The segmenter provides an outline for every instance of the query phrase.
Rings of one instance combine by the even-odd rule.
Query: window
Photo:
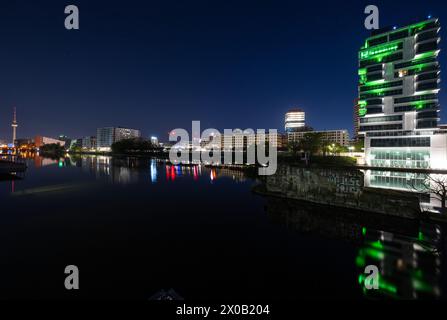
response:
[[[400,138],[378,139],[371,139],[371,147],[430,147],[430,137],[413,137],[411,138]]]
[[[437,100],[437,95],[435,94],[429,94],[425,95],[421,95],[406,97],[393,99],[396,104],[401,103],[411,102],[429,100]]]
[[[439,37],[438,36],[438,32],[437,30],[433,30],[431,31],[430,31],[418,34],[416,43],[417,42],[420,42],[435,38]]]
[[[438,45],[437,41],[435,41],[431,42],[425,43],[418,45],[416,52],[418,54],[431,51],[436,50],[438,49]]]
[[[398,90],[380,91],[382,92],[372,93],[365,93],[360,95],[360,99],[366,99],[374,97],[383,97],[387,96],[400,95],[403,93],[402,89],[396,89]]]
[[[440,88],[438,86],[437,80],[432,82],[428,82],[420,84],[417,85],[416,91],[432,90]]]
[[[417,126],[418,129],[433,128],[437,128],[438,125],[438,121],[436,120],[420,120],[422,121],[418,121]]]
[[[405,30],[390,34],[389,39],[391,41],[401,39],[409,36],[408,31],[408,29],[405,29]]]
[[[434,118],[438,118],[438,112],[436,111],[429,111],[427,112],[421,112],[417,114],[417,118],[420,119]]]
[[[377,71],[381,71],[383,70],[383,66],[381,63],[380,65],[369,67],[367,69],[367,73],[375,72]]]
[[[370,47],[384,43],[388,42],[388,38],[387,36],[383,36],[381,37],[380,37],[373,39],[367,41],[368,45],[368,47]]]
[[[428,58],[427,58],[415,60],[409,62],[399,63],[395,65],[395,69],[405,68],[408,67],[415,66],[421,64],[432,63],[437,62],[437,59],[432,57]]]
[[[403,81],[401,80],[399,81],[397,81],[389,82],[377,85],[363,86],[360,89],[361,92],[373,90],[380,89],[388,88],[392,87],[401,86],[403,85]]]
[[[439,23],[437,21],[433,21],[433,22],[428,23],[421,27],[412,29],[412,35],[413,35],[424,32],[424,31],[439,27]]]
[[[369,99],[368,101],[367,99],[367,104],[368,106],[375,105],[382,105],[383,103],[382,99]]]
[[[360,126],[360,130],[361,132],[370,131],[390,130],[398,130],[402,129],[402,124],[389,124],[387,125],[374,125],[364,126]]]
[[[383,111],[382,107],[367,107],[367,114],[379,114],[383,113]]]
[[[437,103],[423,103],[419,105],[410,105],[398,106],[394,108],[394,112],[406,112],[411,111],[425,109],[423,110],[430,109],[435,109],[439,106],[438,105]]]
[[[374,123],[383,122],[398,121],[402,121],[402,118],[404,118],[400,115],[396,115],[394,116],[375,117],[369,118],[364,118],[360,119],[360,123]]]
[[[368,83],[370,81],[374,81],[383,79],[383,75],[382,73],[379,73],[375,74],[367,75],[367,79]]]

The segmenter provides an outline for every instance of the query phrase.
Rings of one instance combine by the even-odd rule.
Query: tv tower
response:
[[[16,109],[14,106],[13,116],[13,120],[11,125],[13,129],[13,135],[12,144],[15,145],[16,137],[16,131],[18,126],[17,122],[16,113]]]

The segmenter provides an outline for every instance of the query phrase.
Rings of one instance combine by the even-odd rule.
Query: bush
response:
[[[131,139],[126,139],[113,143],[111,147],[113,153],[121,154],[128,153],[144,153],[149,151],[153,151],[157,149],[150,141],[144,139],[138,138],[135,138]]]
[[[39,149],[40,154],[44,155],[55,156],[61,156],[65,154],[65,148],[58,144],[46,144],[42,146]]]

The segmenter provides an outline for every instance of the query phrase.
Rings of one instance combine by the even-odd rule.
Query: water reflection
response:
[[[49,223],[47,231],[60,230],[61,221],[80,219],[79,225],[87,224],[86,230],[103,230],[106,221],[110,229],[121,233],[123,224],[129,228],[130,239],[136,230],[142,236],[124,248],[121,257],[112,244],[108,258],[114,261],[127,261],[133,248],[137,248],[133,256],[141,256],[141,248],[158,241],[167,234],[173,234],[172,239],[181,243],[188,241],[189,248],[203,245],[204,261],[215,261],[207,270],[214,270],[222,266],[222,261],[228,261],[228,266],[236,261],[241,264],[229,278],[240,276],[239,268],[243,268],[242,276],[261,270],[253,279],[256,289],[260,278],[269,280],[275,290],[263,291],[268,294],[290,290],[290,294],[297,294],[295,288],[303,283],[301,270],[304,261],[314,271],[316,256],[326,263],[340,266],[343,277],[334,280],[337,286],[353,287],[356,294],[371,298],[437,298],[445,296],[441,278],[442,274],[445,230],[440,226],[415,219],[402,219],[420,217],[419,191],[406,189],[401,186],[413,185],[421,189],[424,179],[418,176],[393,174],[393,180],[387,180],[388,173],[366,172],[358,170],[314,169],[280,166],[276,175],[263,178],[262,183],[256,189],[264,198],[249,195],[249,183],[237,186],[233,183],[250,180],[242,170],[193,164],[173,165],[164,160],[133,157],[113,158],[105,156],[69,156],[59,159],[29,158],[30,170],[21,182],[7,181],[9,191],[16,195],[9,204],[11,208],[21,206],[24,213],[32,206],[36,212],[48,210],[48,203],[59,203],[63,207],[69,202],[67,219],[61,219],[58,211],[54,219],[41,219]],[[372,264],[377,265],[381,273],[380,291],[364,291],[363,267]],[[184,200],[188,214],[178,214],[177,207],[167,208],[166,203],[173,197],[168,193],[175,186],[177,199]],[[204,238],[210,239],[209,246],[216,246],[226,253],[225,259],[216,259],[203,243]],[[173,256],[163,256],[166,251],[162,246],[160,252],[150,255],[146,268],[152,268],[154,257],[162,262]],[[185,259],[172,260],[167,265],[182,271],[189,266]],[[80,251],[91,246],[91,237],[102,232],[91,232],[82,246],[75,241]],[[266,278],[273,269],[263,263],[268,260],[279,266],[270,280]],[[190,190],[205,192],[197,209],[197,201],[188,201],[198,194]],[[111,231],[103,247],[119,240]],[[176,271],[166,270],[164,266],[156,272],[166,272],[169,282]],[[41,228],[36,227],[32,239],[41,238]],[[83,237],[83,232],[69,233],[69,238]],[[85,186],[92,181],[97,188],[94,192]],[[316,287],[312,278],[304,290]],[[45,194],[53,197],[22,197],[32,195]],[[120,210],[127,213],[121,220],[107,220],[120,218]],[[311,234],[319,237],[302,237],[301,234]],[[243,246],[248,237],[252,239],[248,246]],[[99,217],[94,214],[101,210],[105,213]],[[151,210],[146,209],[148,199],[151,203]],[[283,232],[284,225],[293,232]],[[21,213],[10,215],[22,219]],[[53,239],[59,239],[60,234],[53,234]],[[88,256],[85,261],[91,261],[95,256]],[[287,282],[287,288],[277,284]],[[91,224],[96,224],[96,229],[90,229]],[[220,183],[224,177],[229,183]],[[211,216],[209,206],[214,206]],[[28,248],[28,238],[23,247]],[[88,210],[83,203],[90,203]],[[178,232],[171,231],[178,225]],[[283,257],[282,264],[276,262]],[[17,240],[14,233],[10,238]],[[234,234],[240,235],[233,241]],[[266,219],[264,209],[270,218]],[[346,276],[352,282],[345,282]],[[217,206],[222,199],[227,199]],[[38,247],[47,248],[46,244]],[[385,214],[366,213],[380,212]]]
[[[396,298],[406,299],[439,298],[441,294],[441,237],[441,227],[435,224],[420,223],[417,234],[400,234],[374,229],[362,228],[363,244],[357,255],[356,264],[359,269],[359,284],[366,296],[375,297],[390,296]],[[367,290],[363,284],[365,280],[364,269],[368,265],[377,265],[380,271],[379,284],[380,290]]]
[[[165,172],[165,181],[175,181],[176,179],[192,177],[194,181],[198,181],[200,177],[209,177],[209,181],[212,182],[219,178],[230,178],[237,182],[243,182],[247,180],[243,170],[231,168],[216,168],[201,164],[170,164],[166,159],[127,157],[93,156],[77,156],[67,155],[67,157],[58,159],[50,159],[35,155],[28,160],[33,161],[34,167],[39,168],[52,165],[57,165],[60,167],[70,167],[72,166],[81,168],[83,172],[94,174],[98,179],[106,179],[110,182],[116,184],[125,184],[136,183],[145,178],[141,175],[147,167],[149,174],[149,179],[152,184],[160,183],[160,173]]]
[[[391,298],[403,299],[438,298],[442,297],[441,273],[442,265],[441,254],[444,249],[442,240],[443,232],[440,225],[371,214],[358,215],[358,211],[342,210],[291,200],[285,200],[273,197],[266,197],[267,202],[266,210],[271,219],[301,233],[309,233],[328,238],[339,239],[353,243],[358,249],[354,262],[358,273],[351,276],[358,280],[358,289],[366,298]],[[365,279],[364,272],[366,265],[376,265],[380,270],[379,290],[366,290],[364,284]]]
[[[445,209],[445,202],[447,195],[447,175],[422,173],[388,171],[366,170],[365,173],[365,186],[370,187],[391,190],[396,190],[413,193],[419,198],[422,210],[426,212],[441,213],[447,213]]]

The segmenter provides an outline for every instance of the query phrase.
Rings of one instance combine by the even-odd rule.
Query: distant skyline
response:
[[[357,53],[369,33],[363,26],[367,1],[318,1],[302,3],[295,1],[161,1],[104,1],[29,1],[0,2],[0,36],[2,40],[0,84],[0,140],[11,140],[13,108],[17,108],[18,138],[30,138],[36,135],[55,136],[62,134],[75,138],[96,134],[96,127],[119,126],[140,129],[144,137],[156,136],[165,141],[169,130],[180,127],[190,130],[192,120],[200,120],[203,128],[259,128],[284,130],[284,116],[288,109],[299,107],[306,112],[306,123],[317,130],[332,129],[347,129],[352,133],[354,100],[357,96]],[[380,27],[404,25],[412,20],[423,19],[430,15],[441,19],[441,70],[447,65],[444,42],[447,25],[447,3],[439,1],[398,1],[374,1],[380,10]],[[67,31],[64,27],[64,7],[69,4],[78,5],[80,12],[80,31]],[[447,123],[446,87],[441,83],[441,123]]]

